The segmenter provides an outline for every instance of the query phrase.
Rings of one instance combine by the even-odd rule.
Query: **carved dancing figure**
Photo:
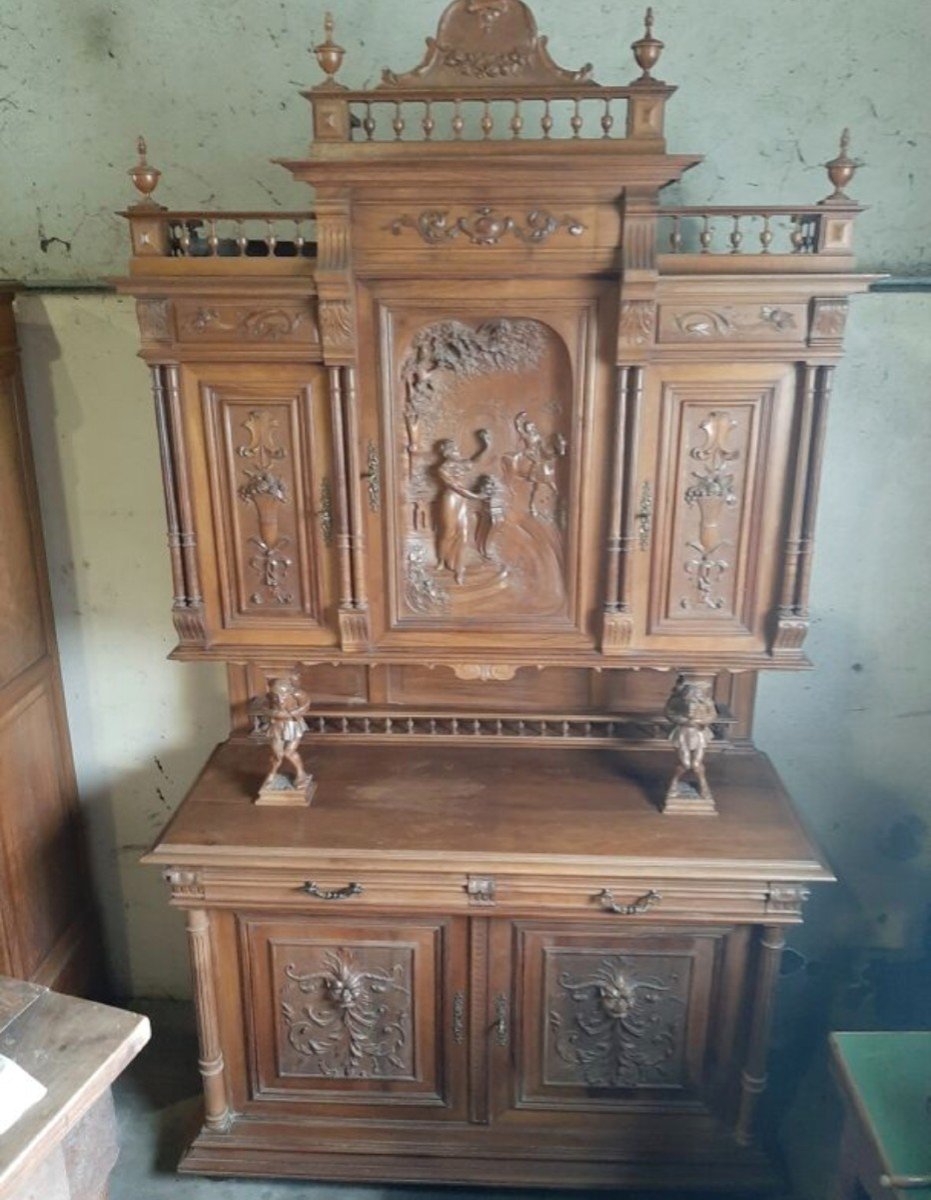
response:
[[[437,558],[441,566],[451,571],[457,584],[464,583],[467,555],[471,537],[473,504],[487,504],[486,494],[469,489],[468,478],[474,465],[490,447],[491,441],[489,431],[482,429],[476,432],[481,447],[473,456],[465,457],[454,439],[444,439],[438,446],[441,462],[437,470],[443,487],[439,502]]]
[[[292,790],[303,791],[312,781],[312,777],[305,769],[299,750],[301,738],[307,727],[304,718],[311,704],[311,697],[298,687],[291,677],[275,677],[270,682],[267,698],[268,738],[271,751],[271,765],[262,789],[274,789],[283,762],[287,761],[293,767],[295,774]]]
[[[713,803],[713,798],[707,781],[704,764],[705,751],[714,739],[710,726],[718,716],[708,682],[690,680],[680,677],[666,705],[666,716],[674,725],[668,737],[675,747],[678,755],[678,762],[667,792],[667,800],[689,796],[689,789],[682,786],[683,778],[690,773],[698,780],[700,799]]]
[[[522,447],[515,453],[506,457],[517,475],[531,485],[529,504],[530,515],[538,519],[551,519],[549,514],[541,511],[538,502],[542,492],[549,496],[553,513],[558,511],[559,497],[556,475],[556,462],[567,453],[567,442],[561,434],[554,435],[547,444],[536,423],[530,419],[526,411],[520,411],[515,418],[515,427]]]

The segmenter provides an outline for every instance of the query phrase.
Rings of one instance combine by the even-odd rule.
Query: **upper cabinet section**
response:
[[[315,54],[324,79],[304,93],[312,108],[314,142],[302,157],[278,161],[314,191],[313,209],[293,212],[172,212],[154,199],[161,179],[142,142],[131,179],[142,198],[127,210],[134,257],[122,289],[138,297],[143,356],[154,368],[176,580],[175,615],[184,656],[433,665],[502,676],[528,666],[624,666],[707,671],[803,666],[821,445],[833,367],[840,355],[849,297],[871,282],[854,273],[853,230],[859,208],[846,193],[857,168],[846,131],[826,170],[833,190],[819,203],[664,208],[661,192],[701,159],[666,153],[666,108],[676,89],[655,77],[664,50],[650,14],[632,46],[636,77],[619,87],[597,83],[590,66],[555,64],[528,6],[519,0],[453,0],[423,54],[367,90],[349,86],[353,55],[338,44],[332,20]]]

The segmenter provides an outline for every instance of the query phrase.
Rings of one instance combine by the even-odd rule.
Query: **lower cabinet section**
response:
[[[494,916],[418,918],[381,915],[314,916],[209,911],[213,953],[199,967],[214,973],[213,986],[197,986],[199,1001],[216,996],[220,1063],[231,1114],[227,1127],[210,1120],[182,1162],[182,1170],[219,1174],[577,1186],[684,1186],[699,1176],[706,1187],[752,1187],[770,1179],[761,1153],[738,1144],[734,1129],[758,975],[754,926],[665,927],[631,918],[538,921]]]

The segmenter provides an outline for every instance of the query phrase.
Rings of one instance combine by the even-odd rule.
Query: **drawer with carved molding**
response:
[[[470,906],[466,878],[462,873],[377,872],[349,868],[338,870],[307,870],[282,872],[213,869],[198,875],[202,898],[211,906],[237,909],[312,912],[351,912],[371,909],[429,912],[467,911]],[[168,882],[173,885],[173,877],[183,875],[186,881],[191,873],[167,872]],[[190,894],[175,887],[176,899],[190,899]]]
[[[727,342],[804,343],[807,335],[807,305],[803,303],[788,303],[784,304],[748,302],[737,304],[690,303],[661,305],[659,310],[658,339],[660,343],[696,345]]]
[[[224,344],[308,346],[319,346],[320,340],[316,301],[311,299],[280,299],[269,297],[264,303],[255,299],[240,301],[218,301],[213,296],[177,300],[175,315],[178,339],[183,342],[197,344]]]
[[[761,880],[727,882],[640,877],[620,878],[607,874],[580,878],[528,876],[469,877],[471,907],[509,915],[521,915],[546,911],[570,916],[603,917],[607,924],[627,919],[633,922],[703,921],[754,922],[766,919],[797,921],[808,891],[799,887],[777,889]]]

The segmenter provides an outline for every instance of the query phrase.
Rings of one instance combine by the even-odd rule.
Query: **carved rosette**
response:
[[[579,954],[553,951],[547,953],[547,995],[548,1025],[545,1053],[545,1083],[556,1086],[572,1085],[595,1089],[680,1088],[686,1084],[685,1045],[686,1041],[690,960],[665,956]]]
[[[284,1072],[301,1076],[352,1079],[410,1079],[414,1077],[414,1053],[412,1037],[411,955],[408,949],[387,950],[381,947],[343,947],[308,951],[304,957],[315,961],[306,969],[289,962],[284,970],[280,1008],[285,1045],[281,1050]],[[386,965],[386,957],[397,960]]]

